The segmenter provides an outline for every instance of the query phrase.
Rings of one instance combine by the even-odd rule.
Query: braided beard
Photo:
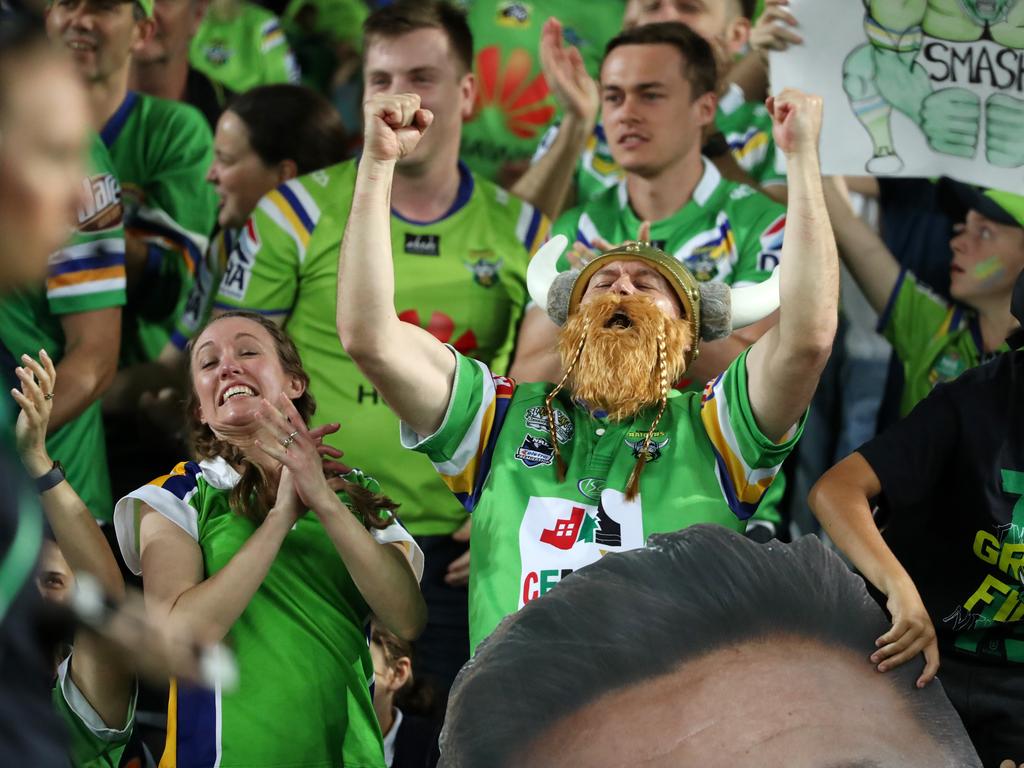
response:
[[[559,336],[559,348],[564,368],[568,373],[567,384],[575,397],[585,401],[591,412],[606,411],[611,421],[621,421],[632,417],[642,409],[665,401],[671,384],[679,379],[685,369],[684,356],[691,343],[689,323],[681,319],[670,319],[647,297],[639,295],[622,296],[608,292],[580,307],[568,319]]]

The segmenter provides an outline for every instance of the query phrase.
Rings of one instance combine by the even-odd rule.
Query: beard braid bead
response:
[[[648,455],[655,431],[666,409],[669,389],[669,380],[667,366],[667,357],[664,322],[657,335],[660,395],[659,409],[646,435],[638,458],[630,475],[625,492],[625,501],[630,502],[634,501],[639,492],[639,484],[640,476],[648,461]]]
[[[555,459],[556,479],[558,483],[564,482],[567,474],[567,467],[559,447],[557,436],[555,419],[552,404],[555,398],[564,387],[580,358],[587,338],[590,322],[589,318],[584,321],[584,328],[578,345],[560,381],[545,399],[545,412]]]

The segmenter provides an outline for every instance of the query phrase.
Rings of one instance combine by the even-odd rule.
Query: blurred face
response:
[[[87,144],[88,114],[84,93],[70,66],[46,51],[4,74],[6,99],[0,119],[0,230],[4,233],[0,241],[0,294],[39,281],[45,277],[48,256],[66,242],[77,222],[77,211],[82,199],[82,181],[86,177],[85,154]]]
[[[303,393],[303,383],[296,377],[287,375],[282,368],[273,338],[261,325],[246,318],[230,317],[215,321],[206,328],[197,340],[192,356],[192,383],[198,396],[201,422],[208,424],[217,436],[229,435],[232,430],[251,426],[262,398],[276,405],[282,392],[293,400]]]
[[[592,276],[580,301],[582,306],[607,293],[614,293],[622,296],[643,295],[650,299],[669,319],[679,319],[682,315],[679,301],[669,283],[660,273],[639,261],[614,261],[603,267]]]
[[[713,120],[716,106],[716,95],[708,93],[694,99],[690,83],[683,75],[682,56],[675,47],[667,44],[622,45],[606,56],[601,72],[602,115],[606,133],[613,157],[626,171],[644,178],[653,178],[667,172],[673,173],[678,164],[699,155],[703,127]]]
[[[625,28],[659,22],[679,22],[685,24],[708,41],[723,43],[730,54],[738,55],[749,40],[750,22],[740,15],[740,8],[736,0],[632,0],[627,7]]]
[[[608,693],[558,722],[535,742],[518,765],[544,765],[551,768],[585,765],[594,768],[642,765],[646,768],[700,768],[753,765],[763,768],[946,768],[954,765],[949,756],[920,725],[905,700],[912,696],[942,695],[939,690],[897,692],[887,676],[876,673],[865,656],[801,639],[784,638],[721,649],[682,665],[667,675]],[[614,722],[615,728],[595,726]]]
[[[951,241],[952,257],[950,294],[958,300],[970,304],[989,297],[1009,296],[1017,277],[1024,265],[1024,229],[998,223],[972,210],[968,214],[964,223],[957,226],[957,233]]]
[[[71,570],[56,543],[49,540],[45,540],[42,547],[37,574],[37,585],[44,598],[55,603],[64,604],[70,599],[75,580]]]
[[[214,187],[219,198],[218,223],[224,228],[241,228],[263,195],[269,192],[284,180],[278,168],[266,165],[250,145],[248,128],[239,116],[228,109],[219,117],[214,138],[214,159],[206,178]]]
[[[132,57],[139,63],[165,63],[172,60],[187,59],[191,40],[197,32],[207,7],[207,0],[155,0],[153,16],[154,32],[150,39],[141,45]]]
[[[88,83],[105,81],[128,66],[132,52],[146,42],[153,29],[153,20],[135,21],[134,4],[123,0],[55,0],[46,13],[46,25],[49,36],[68,50],[80,76]]]
[[[420,165],[441,153],[442,158],[457,155],[462,123],[471,115],[475,90],[473,74],[463,72],[444,31],[436,28],[424,28],[393,38],[375,36],[368,39],[365,57],[364,76],[365,94],[367,98],[376,94],[417,93],[421,98],[421,106],[433,112],[434,121],[413,153],[399,164],[410,168]]]

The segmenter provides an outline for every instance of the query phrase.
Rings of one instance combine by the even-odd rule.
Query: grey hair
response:
[[[731,290],[730,286],[717,282],[701,282],[699,286],[701,300],[700,301],[700,338],[704,341],[712,341],[727,337],[732,333]]]

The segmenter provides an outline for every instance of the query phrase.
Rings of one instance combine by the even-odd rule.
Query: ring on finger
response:
[[[298,429],[289,434],[286,439],[282,440],[282,446],[286,448],[295,442],[295,438],[299,433]]]
[[[47,393],[43,395],[44,399],[49,401],[54,399],[54,393]]]

